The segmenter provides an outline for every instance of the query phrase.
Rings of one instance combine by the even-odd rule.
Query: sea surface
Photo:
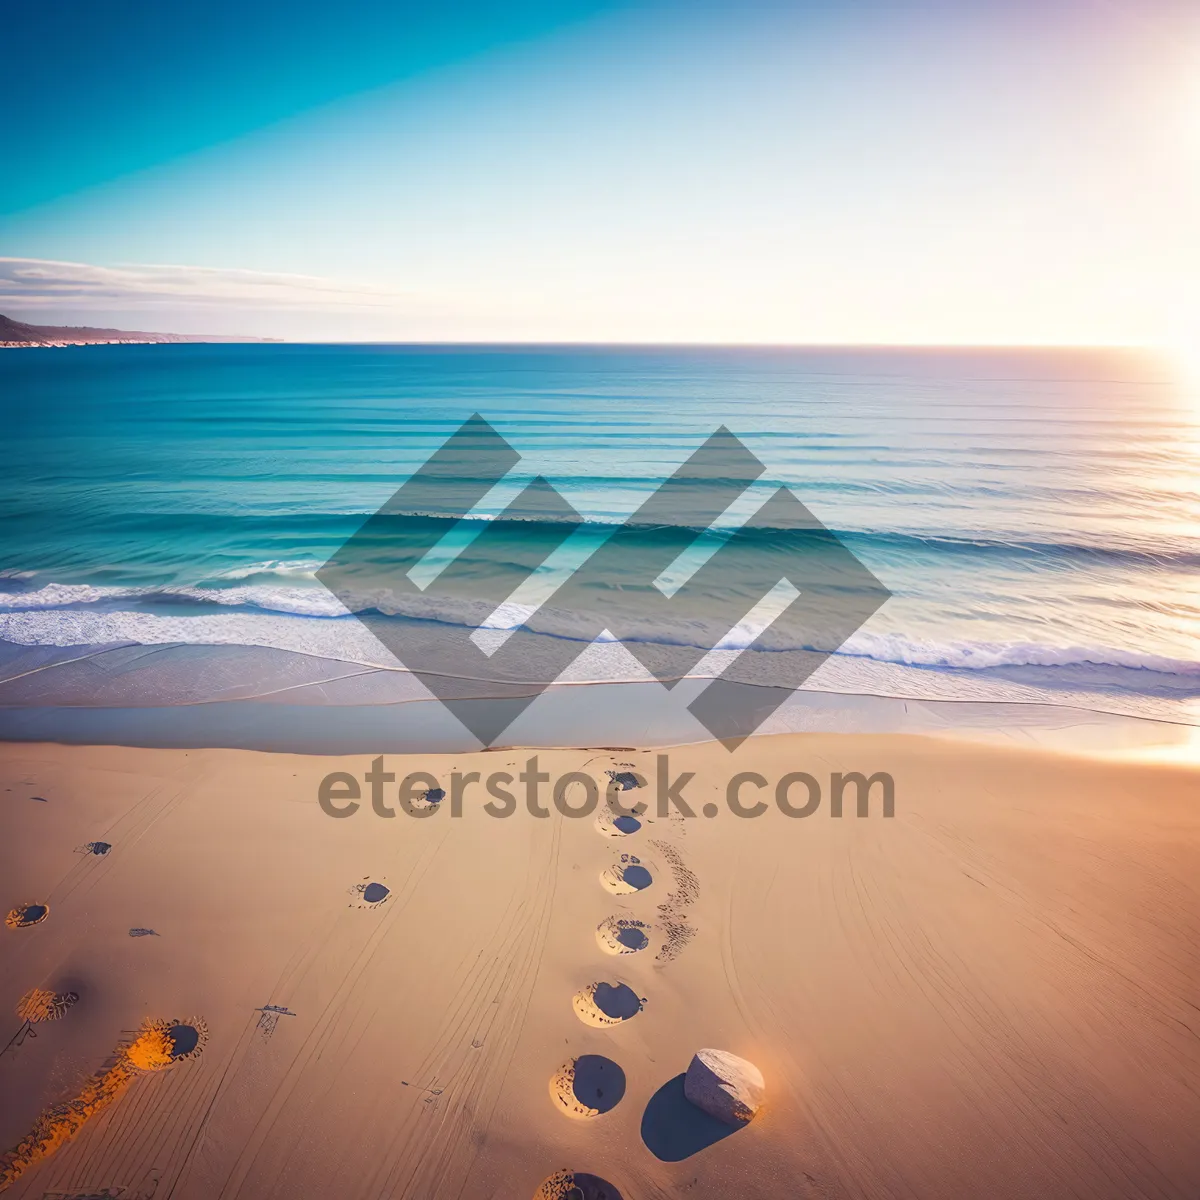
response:
[[[437,601],[436,573],[536,475],[543,475],[585,520],[570,546],[598,545],[719,426],[727,426],[767,467],[762,478],[722,521],[735,528],[781,484],[791,489],[886,587],[892,596],[805,684],[806,693],[1039,704],[1200,725],[1200,395],[1151,355],[1115,351],[225,345],[67,347],[0,353],[0,414],[5,432],[0,497],[0,706],[7,712],[118,707],[128,710],[259,699],[298,687],[306,705],[375,703],[380,671],[393,680],[403,668],[317,579],[315,572],[473,412],[487,418],[522,459],[428,563],[429,600],[421,607],[363,598],[388,620],[480,624],[483,609]],[[600,647],[570,668],[575,683],[645,679],[630,656]],[[572,566],[569,553],[539,573],[543,599]],[[763,536],[760,553],[786,574],[786,548]],[[686,642],[693,632],[667,623],[646,636]],[[734,628],[720,645],[733,655],[756,631]],[[361,692],[313,685],[354,675]],[[707,649],[712,630],[693,633]]]

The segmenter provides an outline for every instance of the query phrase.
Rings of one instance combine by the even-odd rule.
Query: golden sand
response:
[[[53,1019],[59,1014],[55,1009],[55,993],[42,989],[32,989],[23,996],[17,1005],[17,1016],[23,1020],[32,1023],[36,1023]]]
[[[51,1107],[39,1116],[29,1134],[0,1160],[0,1191],[6,1189],[30,1167],[53,1153],[77,1134],[89,1119],[113,1102],[143,1072],[160,1070],[177,1061],[195,1057],[203,1049],[207,1031],[204,1023],[192,1017],[186,1023],[197,1029],[199,1036],[195,1049],[175,1058],[172,1054],[173,1043],[169,1031],[180,1022],[148,1021],[132,1044],[118,1048],[116,1061],[111,1067],[87,1080],[80,1092],[74,1099]],[[42,998],[53,994],[36,989],[25,998],[35,997],[34,1004],[43,1003]]]
[[[135,1067],[144,1071],[158,1070],[170,1064],[172,1043],[165,1029],[151,1028],[142,1034],[126,1051],[129,1062]]]
[[[131,1064],[122,1056],[112,1068],[88,1080],[76,1098],[47,1110],[37,1119],[31,1132],[11,1151],[0,1159],[0,1190],[7,1188],[30,1167],[51,1154],[77,1134],[87,1120],[115,1100],[136,1076]]]
[[[31,1024],[60,1019],[78,999],[78,995],[73,992],[58,994],[45,989],[35,988],[26,993],[19,1002],[16,1011],[19,1018]]]
[[[33,1195],[138,1181],[161,1166],[158,1195],[180,1200],[380,1197],[490,1196],[547,1200],[689,1196],[912,1196],[927,1200],[1200,1198],[1195,982],[1200,976],[1200,808],[1194,768],[935,739],[812,734],[672,748],[670,774],[695,773],[685,793],[697,819],[658,815],[653,785],[635,794],[650,804],[639,829],[617,842],[588,819],[490,818],[482,787],[468,789],[461,817],[379,820],[366,802],[352,819],[331,821],[316,803],[320,782],[334,769],[362,778],[371,758],[0,743],[0,790],[26,779],[61,798],[59,836],[46,838],[41,806],[0,804],[0,872],[22,896],[50,896],[56,921],[0,935],[0,974],[15,975],[7,1010],[36,982],[29,954],[94,983],[105,1013],[206,1014],[223,1033],[219,1061],[129,1073],[141,1090],[20,1181]],[[698,1048],[715,1044],[761,1065],[771,1081],[770,1105],[748,1126],[701,1148],[669,1142],[684,1099],[680,1077]],[[747,770],[774,782],[791,772],[888,771],[896,782],[895,815],[793,817],[772,806],[760,819],[738,819],[724,806],[731,778]],[[10,1148],[64,1095],[54,1089],[78,1054],[111,1050],[84,1022],[54,1063],[47,1042],[4,1061],[10,1116],[0,1151]],[[611,1059],[627,1076],[623,1099],[593,1119],[571,1120],[547,1083],[558,1066],[590,1054]],[[388,755],[385,770],[434,774],[521,769],[521,753]],[[117,830],[129,851],[105,863],[103,888],[69,890],[67,848],[87,842],[98,828]],[[580,1019],[572,999],[599,979],[627,985],[645,1005],[631,1021],[596,1027]],[[653,781],[653,752],[539,751],[539,769],[553,774],[632,768]],[[636,855],[655,877],[649,888],[617,898],[597,878],[624,853]],[[650,945],[619,957],[597,943],[596,929],[642,922]],[[359,909],[350,885],[384,878],[396,888],[385,908]],[[669,961],[657,957],[685,906],[692,936]],[[161,940],[123,941],[133,921],[172,932]],[[121,1079],[89,1085],[83,1105],[104,1103]],[[40,1123],[44,1150],[73,1126]],[[265,1002],[292,1015],[250,1012]],[[95,1173],[120,1164],[129,1178]]]

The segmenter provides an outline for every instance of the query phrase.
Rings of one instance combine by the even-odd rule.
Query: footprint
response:
[[[413,798],[410,802],[413,808],[418,811],[431,810],[437,808],[445,798],[444,789],[436,788],[427,789],[420,797]]]
[[[635,1016],[641,1011],[645,1003],[628,985],[597,982],[588,985],[573,997],[572,1003],[575,1013],[583,1023],[595,1027],[609,1027],[621,1024]]]
[[[158,1071],[199,1056],[207,1040],[208,1033],[206,1023],[195,1017],[176,1021],[159,1020],[144,1023],[138,1037],[125,1049],[125,1057],[138,1071]]]
[[[350,907],[359,907],[376,906],[382,903],[390,894],[390,889],[380,882],[372,881],[358,884],[351,889],[350,894],[356,897],[364,903],[357,904]]]
[[[25,1172],[76,1136],[89,1119],[113,1103],[143,1074],[164,1070],[200,1054],[207,1038],[207,1027],[201,1019],[192,1017],[179,1021],[152,1021],[144,1023],[133,1041],[120,1043],[114,1057],[102,1071],[86,1079],[74,1099],[57,1103],[46,1109],[35,1120],[32,1130],[10,1151],[0,1159],[0,1191],[9,1186]]]
[[[622,791],[632,790],[645,785],[637,775],[629,771],[623,771],[609,770],[607,773],[610,779]]]
[[[79,998],[78,993],[72,991],[56,993],[46,989],[34,988],[21,997],[15,1014],[23,1020],[33,1024],[60,1019]]]
[[[603,1056],[587,1054],[569,1061],[560,1068],[550,1081],[550,1092],[557,1106],[568,1115],[580,1118],[592,1118],[611,1111],[623,1097],[626,1085],[625,1074],[618,1064]]]
[[[5,923],[9,928],[26,928],[37,924],[45,920],[49,912],[49,905],[30,902],[13,908],[6,916]]]
[[[643,950],[649,945],[648,925],[635,919],[608,917],[597,929],[596,936],[600,947],[607,953],[614,955],[630,954]]]
[[[643,865],[637,857],[630,855],[623,855],[620,861],[602,871],[600,877],[601,884],[612,894],[631,894],[649,887],[653,881],[650,871]]]
[[[532,1200],[623,1200],[622,1195],[614,1185],[594,1175],[564,1169],[556,1172],[542,1183],[535,1194]]]
[[[642,828],[642,823],[637,817],[630,815],[617,815],[605,806],[598,813],[595,824],[598,832],[605,836],[614,838],[627,836],[635,833]]]

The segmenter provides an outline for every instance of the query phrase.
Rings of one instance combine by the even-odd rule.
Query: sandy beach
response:
[[[946,1197],[1194,1197],[1200,1189],[1199,818],[1195,769],[908,737],[791,736],[753,739],[733,755],[714,743],[669,751],[669,774],[695,773],[683,792],[696,818],[656,814],[655,751],[585,749],[537,752],[541,772],[641,773],[650,809],[629,835],[602,818],[487,814],[482,786],[468,787],[452,815],[449,773],[520,772],[532,751],[385,758],[387,772],[429,772],[448,793],[426,818],[376,816],[365,783],[354,815],[332,820],[317,798],[330,771],[364,777],[370,758],[14,744],[0,746],[4,906],[48,905],[44,921],[0,931],[6,1050],[0,1060],[0,1144],[14,1148],[51,1106],[70,1100],[148,1020],[191,1021],[208,1034],[199,1054],[143,1076],[10,1187],[13,1197],[107,1195],[188,1198],[532,1197],[557,1170],[590,1173],[626,1200],[679,1196]],[[725,803],[729,777],[752,770],[773,784],[788,773],[887,772],[895,781],[895,816],[886,818],[876,792],[868,816],[831,817],[827,792],[813,816],[738,818]],[[676,1080],[698,1048],[725,1048],[759,1065],[768,1101],[753,1123],[718,1141],[683,1113]],[[574,1060],[610,1088],[597,1107],[571,1116],[554,1089]],[[80,997],[60,1018],[20,1032],[17,1004],[33,987]],[[598,1021],[591,998],[621,995],[635,999],[626,1020]],[[641,926],[647,945],[632,952],[604,932]],[[563,793],[574,804],[587,794],[578,781]]]
[[[1200,1200],[1200,0],[1073,0],[395,3],[90,4],[15,4],[3,21],[7,112],[0,184],[0,352],[0,387],[0,1200]]]

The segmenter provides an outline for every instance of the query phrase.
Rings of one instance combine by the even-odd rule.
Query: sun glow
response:
[[[1187,286],[1193,289],[1192,293],[1181,299],[1174,311],[1168,347],[1168,352],[1178,373],[1180,382],[1200,409],[1200,287],[1189,282]]]
[[[1200,410],[1200,218],[1196,217],[1200,210],[1200,70],[1193,74],[1183,105],[1184,153],[1188,163],[1182,183],[1191,202],[1179,242],[1176,268],[1178,289],[1170,316],[1169,351],[1189,400]]]

